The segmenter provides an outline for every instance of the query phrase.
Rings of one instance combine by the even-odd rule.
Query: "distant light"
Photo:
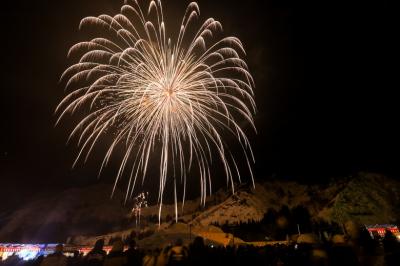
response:
[[[33,250],[29,248],[25,249],[23,249],[17,253],[16,254],[17,256],[25,261],[30,260],[32,260],[36,258],[39,252],[39,250]]]

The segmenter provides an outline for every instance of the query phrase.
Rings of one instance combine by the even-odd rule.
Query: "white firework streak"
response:
[[[80,149],[73,166],[83,157],[85,162],[99,139],[109,131],[114,130],[115,134],[101,165],[99,174],[109,161],[117,145],[121,144],[125,146],[124,155],[114,184],[113,193],[124,172],[130,175],[126,193],[126,200],[131,197],[140,175],[143,183],[151,158],[158,156],[160,161],[159,170],[160,175],[158,203],[160,220],[164,193],[167,180],[173,178],[176,218],[178,214],[177,205],[177,178],[183,185],[183,208],[186,191],[186,176],[194,163],[199,170],[201,193],[201,203],[205,204],[207,193],[211,194],[211,180],[210,167],[213,160],[211,153],[215,151],[223,165],[227,180],[234,193],[234,175],[241,181],[239,170],[235,160],[221,134],[227,132],[233,135],[238,142],[246,159],[249,172],[254,185],[253,175],[251,168],[254,158],[249,141],[239,122],[247,121],[255,131],[253,115],[256,111],[253,92],[254,82],[245,62],[241,57],[246,54],[241,41],[235,37],[216,38],[222,31],[222,25],[212,18],[205,20],[198,30],[190,30],[200,13],[198,4],[194,2],[189,4],[183,17],[179,34],[174,43],[167,35],[161,1],[149,1],[147,13],[137,1],[132,0],[121,7],[121,13],[114,16],[102,15],[95,17],[87,17],[82,20],[79,28],[86,26],[99,27],[106,37],[97,38],[73,45],[68,54],[80,58],[78,62],[66,69],[61,78],[66,81],[66,88],[75,87],[61,102],[55,111],[59,116],[56,125],[67,114],[72,114],[85,108],[85,114],[69,136],[79,138],[78,145]],[[161,152],[154,153],[155,147],[161,147]]]

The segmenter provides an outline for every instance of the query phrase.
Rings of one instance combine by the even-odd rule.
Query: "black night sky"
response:
[[[256,116],[257,136],[251,137],[256,157],[255,174],[257,179],[265,179],[273,175],[283,178],[291,178],[304,182],[323,182],[334,176],[345,176],[361,170],[379,172],[396,177],[400,176],[398,165],[399,138],[397,84],[394,40],[398,31],[394,22],[394,10],[384,1],[319,1],[257,0],[240,1],[224,0],[199,0],[202,18],[213,17],[222,22],[226,34],[237,36],[242,40],[247,51],[247,59],[256,84],[255,92],[258,111]],[[54,128],[55,118],[53,111],[64,94],[63,85],[57,82],[64,69],[72,63],[66,56],[69,47],[78,41],[85,40],[84,33],[78,31],[79,20],[86,16],[117,13],[123,0],[41,0],[29,1],[21,0],[2,3],[1,80],[0,186],[0,200],[8,204],[2,204],[0,211],[28,199],[36,193],[53,192],[70,187],[97,183],[98,161],[92,160],[85,166],[80,165],[74,170],[70,169],[77,151],[75,146],[65,144],[73,121]],[[182,15],[188,1],[176,0],[167,0],[163,2],[167,13],[167,21]],[[110,174],[102,177],[102,181],[113,180],[111,169]]]

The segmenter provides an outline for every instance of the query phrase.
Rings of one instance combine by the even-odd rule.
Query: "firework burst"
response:
[[[167,181],[173,183],[174,188],[176,219],[177,219],[177,191],[178,181],[183,187],[183,203],[185,195],[187,173],[193,168],[199,172],[202,203],[204,204],[207,193],[211,193],[211,180],[210,167],[213,160],[212,153],[216,153],[223,165],[227,180],[234,191],[234,177],[240,178],[239,168],[232,153],[223,139],[222,134],[232,134],[242,149],[252,181],[251,166],[254,159],[247,136],[239,124],[245,122],[255,128],[253,118],[255,107],[253,92],[254,82],[246,64],[242,58],[245,52],[241,41],[235,37],[219,37],[222,33],[222,25],[211,17],[202,23],[196,22],[200,13],[198,4],[193,2],[188,5],[175,39],[168,35],[161,1],[149,1],[148,8],[144,9],[142,3],[125,1],[120,13],[114,16],[104,15],[83,18],[79,28],[87,27],[94,28],[104,36],[75,44],[70,50],[68,56],[79,58],[78,62],[66,69],[61,78],[65,81],[67,89],[73,88],[55,110],[59,117],[57,125],[65,115],[81,111],[84,115],[69,136],[78,138],[79,151],[74,166],[79,159],[86,160],[101,137],[113,131],[113,137],[100,168],[100,172],[108,163],[118,145],[124,145],[124,155],[116,177],[114,189],[123,175],[129,176],[126,194],[126,199],[132,196],[138,180],[144,180],[149,166],[149,161],[156,160],[159,166],[159,216],[161,216],[163,196]]]

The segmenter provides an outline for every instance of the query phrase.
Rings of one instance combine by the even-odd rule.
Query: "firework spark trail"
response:
[[[59,114],[57,125],[66,114],[72,114],[84,108],[89,110],[88,114],[78,123],[70,135],[70,139],[76,136],[80,149],[74,165],[82,158],[86,161],[100,137],[113,131],[115,135],[104,157],[99,173],[108,163],[117,145],[125,144],[125,152],[115,182],[113,191],[124,173],[129,173],[129,181],[126,193],[126,199],[131,198],[140,174],[143,183],[150,159],[158,155],[160,162],[159,168],[160,176],[158,201],[160,220],[164,191],[168,177],[173,179],[176,216],[177,220],[177,178],[183,185],[183,204],[186,192],[186,176],[192,167],[197,167],[199,171],[202,203],[205,203],[207,192],[211,194],[211,182],[210,167],[213,160],[211,152],[216,151],[223,165],[227,180],[234,190],[234,175],[240,177],[238,166],[222,137],[222,132],[229,132],[234,135],[242,149],[252,178],[251,165],[254,159],[248,139],[238,122],[245,120],[255,129],[253,118],[255,111],[255,105],[253,92],[254,82],[246,64],[240,55],[246,55],[243,46],[239,39],[235,37],[216,38],[222,31],[222,25],[212,18],[207,19],[195,32],[190,27],[199,16],[200,12],[198,4],[194,2],[189,4],[183,17],[178,36],[175,41],[167,37],[163,8],[160,0],[150,2],[146,13],[137,1],[133,0],[122,6],[121,13],[114,16],[105,15],[84,18],[81,22],[79,28],[88,26],[97,27],[109,37],[102,37],[78,43],[71,47],[68,55],[80,58],[78,62],[66,69],[61,78],[66,81],[66,89],[74,86],[74,90],[63,99],[55,111]],[[160,154],[155,154],[154,147],[161,147]]]

